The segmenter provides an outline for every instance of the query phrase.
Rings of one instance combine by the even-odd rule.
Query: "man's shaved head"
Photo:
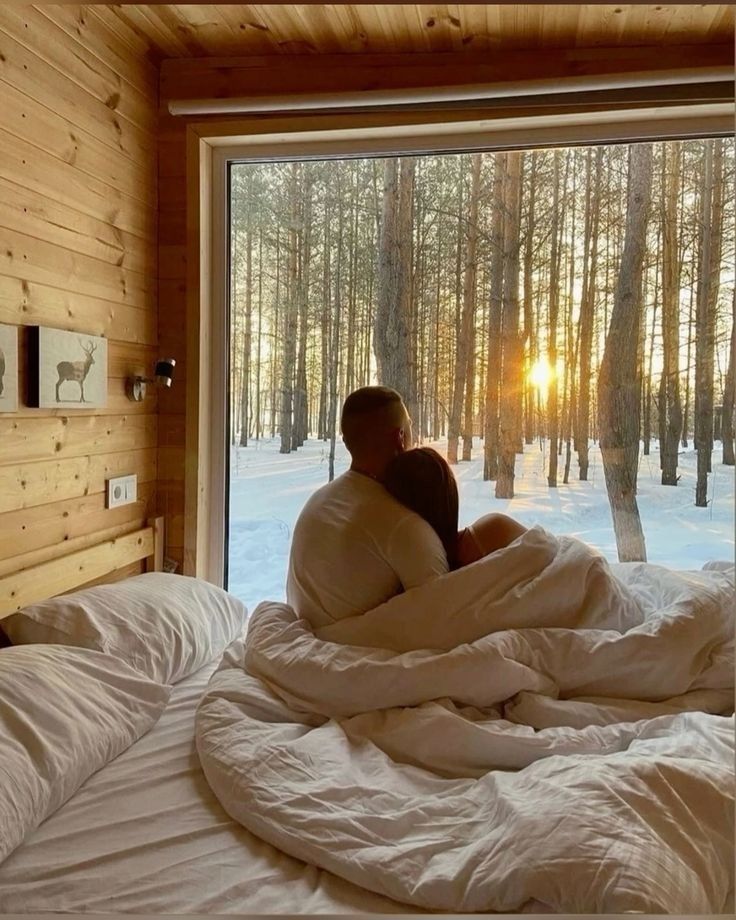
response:
[[[354,460],[376,462],[381,466],[402,449],[410,445],[411,424],[407,410],[399,393],[392,388],[381,386],[367,386],[359,389],[350,394],[345,401],[341,417],[341,428],[343,439]]]

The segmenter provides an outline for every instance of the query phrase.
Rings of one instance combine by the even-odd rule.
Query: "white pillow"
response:
[[[129,747],[155,724],[166,706],[171,688],[153,682],[123,662],[91,650],[56,646],[38,645],[3,649],[0,653],[0,863],[42,822],[70,798],[86,779]]]
[[[244,633],[247,610],[239,600],[225,591],[199,579],[163,573],[148,573],[119,582],[90,588],[32,605],[3,620],[3,627],[13,645],[36,643],[68,645],[94,649],[118,657],[159,683],[175,683],[221,655],[230,642]]]

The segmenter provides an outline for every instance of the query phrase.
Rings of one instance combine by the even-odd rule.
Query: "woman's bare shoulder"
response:
[[[462,530],[458,533],[457,556],[457,561],[458,567],[463,567],[472,563],[481,558],[483,554],[479,551],[478,543],[473,532],[473,525]]]
[[[527,528],[514,519],[502,513],[493,512],[485,515],[475,521],[468,529],[474,539],[479,555],[483,556],[507,546],[523,534]]]

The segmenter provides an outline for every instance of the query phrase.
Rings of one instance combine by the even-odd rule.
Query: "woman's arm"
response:
[[[527,528],[514,519],[504,514],[498,513],[491,513],[481,517],[458,535],[458,562],[460,566],[467,565],[494,552],[507,546],[526,532]]]

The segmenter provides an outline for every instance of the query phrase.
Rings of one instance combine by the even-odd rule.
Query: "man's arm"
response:
[[[399,522],[394,529],[389,540],[387,549],[388,561],[398,576],[405,590],[418,586],[448,572],[448,565],[445,552],[439,537],[431,526],[419,515],[409,512]]]

